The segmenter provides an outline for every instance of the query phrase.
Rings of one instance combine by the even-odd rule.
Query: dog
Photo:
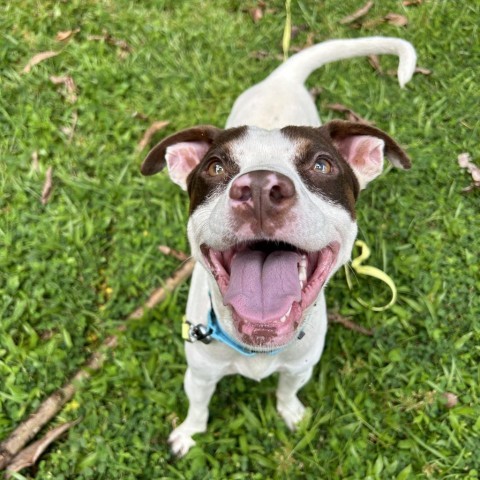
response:
[[[398,38],[372,37],[359,39],[326,41],[305,49],[284,62],[264,80],[244,92],[235,102],[224,129],[209,125],[195,126],[171,135],[156,145],[147,155],[141,167],[143,175],[153,175],[167,166],[170,179],[189,193],[190,209],[187,231],[193,257],[196,261],[187,303],[188,339],[185,348],[188,365],[183,383],[190,405],[185,421],[171,433],[169,440],[173,453],[182,457],[195,444],[192,435],[206,431],[209,403],[218,381],[226,375],[239,374],[258,381],[278,371],[277,410],[291,430],[303,417],[305,410],[296,393],[309,379],[322,354],[327,327],[324,287],[338,268],[349,261],[357,231],[355,203],[360,191],[382,172],[384,155],[396,167],[407,170],[412,165],[405,151],[388,135],[377,128],[360,123],[334,120],[322,126],[313,99],[303,84],[311,72],[330,61],[374,54],[393,54],[399,57],[398,78],[401,88],[412,78],[416,62],[416,53],[411,43]]]

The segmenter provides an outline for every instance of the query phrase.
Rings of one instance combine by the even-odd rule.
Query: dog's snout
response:
[[[264,204],[265,207],[272,206],[280,207],[289,203],[287,202],[295,196],[295,188],[293,182],[287,177],[280,173],[263,170],[259,170],[242,175],[235,180],[230,189],[229,196],[234,202],[245,203],[257,203]]]
[[[241,175],[235,180],[230,188],[229,195],[231,205],[237,213],[241,213],[243,220],[248,222],[257,221],[260,228],[264,228],[268,225],[272,225],[290,209],[295,202],[296,192],[294,184],[291,179],[281,173],[264,170],[258,170]]]

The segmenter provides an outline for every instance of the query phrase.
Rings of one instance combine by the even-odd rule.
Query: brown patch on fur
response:
[[[355,122],[344,121],[338,120],[334,120],[319,128],[322,133],[333,142],[342,140],[348,137],[359,135],[369,135],[382,139],[385,143],[384,151],[386,156],[395,167],[405,169],[411,168],[411,162],[405,151],[387,134],[381,130],[375,127]]]
[[[213,140],[210,148],[203,159],[190,174],[187,179],[187,188],[190,199],[190,214],[215,192],[219,193],[224,191],[229,182],[239,171],[239,166],[231,155],[230,144],[245,135],[247,127],[237,127],[222,131]],[[212,177],[207,172],[209,165],[214,161],[220,161],[224,169],[224,174]]]
[[[328,200],[345,208],[349,213],[352,219],[356,218],[355,203],[360,190],[358,181],[352,169],[334,146],[331,140],[322,130],[323,128],[289,126],[281,129],[285,135],[297,143],[297,149],[296,168],[308,189],[314,193],[320,195]],[[313,169],[315,162],[318,157],[324,158],[331,164],[332,168],[331,172],[327,173],[318,172]]]
[[[144,175],[152,175],[161,171],[166,165],[165,154],[168,147],[175,144],[183,142],[197,142],[201,141],[209,143],[213,143],[216,138],[224,132],[222,129],[209,125],[203,125],[201,126],[193,127],[176,133],[166,138],[153,147],[147,155],[141,166],[141,173]]]

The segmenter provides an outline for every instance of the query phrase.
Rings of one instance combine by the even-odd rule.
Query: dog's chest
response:
[[[280,365],[279,364],[278,357],[266,354],[264,355],[260,354],[253,357],[239,357],[230,364],[230,368],[229,374],[239,374],[252,380],[259,381],[269,376],[278,370]]]

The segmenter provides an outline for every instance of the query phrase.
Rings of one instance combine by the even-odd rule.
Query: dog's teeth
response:
[[[299,273],[299,279],[301,282],[305,282],[307,279],[307,272],[306,265],[303,265],[301,264],[300,263],[298,275]]]
[[[305,254],[303,254],[299,263],[299,270],[298,268],[299,279],[301,283],[306,281],[307,279],[307,259]]]
[[[280,322],[283,323],[286,321],[288,317],[291,312],[292,307],[291,305],[288,311],[287,311],[285,315],[281,317]]]
[[[307,258],[305,254],[303,254],[300,261],[299,260],[299,265],[298,272],[301,290],[304,286],[307,279]]]

